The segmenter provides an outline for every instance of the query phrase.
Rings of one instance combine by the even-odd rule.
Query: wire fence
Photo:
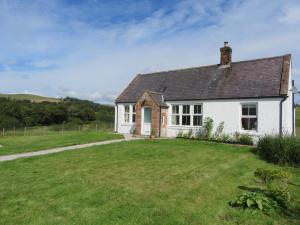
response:
[[[14,128],[16,127],[10,128],[0,128],[1,130],[0,139],[1,137],[12,136],[28,136],[49,135],[61,134],[62,135],[76,132],[80,133],[81,132],[92,132],[109,131],[113,131],[114,124],[110,123],[103,123],[99,122],[100,123],[77,125],[71,124],[73,125],[66,124],[47,126],[22,127]]]

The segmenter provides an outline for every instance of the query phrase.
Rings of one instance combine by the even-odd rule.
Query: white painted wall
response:
[[[255,136],[266,134],[279,134],[280,102],[283,98],[264,98],[266,99],[226,100],[217,100],[195,101],[179,101],[165,102],[169,106],[168,113],[167,135],[170,137],[175,137],[179,131],[187,131],[191,129],[196,130],[200,127],[186,126],[176,126],[171,124],[172,104],[180,104],[178,105],[188,104],[192,105],[197,104],[202,104],[203,116],[203,122],[206,117],[211,117],[214,121],[214,130],[223,120],[225,124],[224,129],[224,133],[228,134],[232,134],[236,132],[245,133]],[[257,103],[258,126],[257,131],[246,131],[242,129],[241,124],[242,104],[246,103]],[[126,133],[130,133],[135,126],[135,123],[124,123],[124,104],[118,104],[115,108],[115,124],[116,132],[125,134]],[[292,133],[292,96],[290,95],[283,104],[283,129],[285,132]],[[130,107],[130,112],[132,112],[132,107]],[[132,121],[132,117],[130,115],[130,121]]]
[[[236,100],[221,100],[199,101],[185,101],[167,102],[169,107],[168,112],[169,117],[168,120],[168,136],[173,137],[177,135],[180,130],[186,131],[190,129],[199,129],[199,127],[185,126],[175,126],[171,124],[171,104],[202,104],[203,110],[203,120],[207,117],[211,117],[214,121],[214,127],[215,129],[223,120],[225,124],[224,133],[231,134],[235,132],[246,133],[256,136],[264,134],[270,134],[279,133],[279,106],[281,98],[271,98],[269,99],[258,99]],[[246,131],[242,130],[241,125],[241,111],[243,103],[256,103],[258,107],[257,106],[258,122],[258,127],[257,131]]]
[[[115,106],[115,110],[117,113],[115,114],[117,118],[115,118],[115,122],[116,132],[124,134],[128,134],[131,133],[133,128],[135,127],[135,123],[129,122],[131,123],[125,123],[124,120],[124,116],[125,110],[124,106],[128,104],[118,104]],[[130,106],[130,121],[132,121],[132,104],[129,104]]]

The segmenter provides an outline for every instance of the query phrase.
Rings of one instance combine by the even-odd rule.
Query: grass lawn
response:
[[[293,174],[293,183],[297,185],[292,186],[293,210],[289,217],[277,215],[267,216],[260,212],[231,208],[228,204],[236,195],[245,192],[245,187],[254,187],[253,173],[258,167],[283,169],[283,167],[273,165],[261,160],[246,147],[238,147],[215,143],[208,143],[190,140],[141,140],[93,147],[83,151],[73,151],[0,163],[0,224],[44,224],[91,224],[132,225],[151,224],[155,225],[194,224],[231,224],[274,224],[283,225],[300,223],[300,170],[295,168],[285,168]]]
[[[89,143],[90,142],[99,141],[122,138],[122,135],[102,131],[96,132],[81,132],[71,131],[69,132],[65,132],[63,135],[59,133],[50,134],[42,136],[41,135],[33,136],[14,136],[0,137],[0,143],[3,147],[0,148],[0,155],[5,155],[18,153],[25,152],[35,151],[50,148],[66,146],[77,144]]]

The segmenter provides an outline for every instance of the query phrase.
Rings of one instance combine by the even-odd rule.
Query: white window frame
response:
[[[192,127],[198,128],[203,126],[204,125],[198,126],[194,125],[193,123],[194,115],[197,116],[202,116],[202,125],[203,123],[203,103],[173,103],[175,104],[170,104],[171,106],[170,113],[171,117],[168,123],[172,127],[179,127],[194,128]],[[183,125],[182,122],[182,117],[184,116],[190,116],[190,125]],[[194,114],[194,106],[196,105],[200,105],[201,107],[201,114]],[[179,124],[173,124],[172,121],[173,116],[179,116]],[[187,113],[183,113],[183,107],[184,105],[188,105],[190,108],[189,114]],[[179,113],[175,114],[173,114],[173,106],[178,106],[179,108]]]
[[[193,105],[189,104],[183,104],[181,106],[182,108],[182,112],[180,118],[181,116],[181,125],[185,127],[190,127],[192,126],[191,122],[192,114],[191,116],[191,111],[192,107],[191,106]],[[189,116],[189,118],[190,122],[189,125],[183,125],[183,117],[185,116]],[[189,108],[189,113],[184,113],[184,106],[188,106]]]
[[[242,132],[249,133],[254,133],[258,132],[258,103],[256,102],[248,102],[250,103],[245,102],[243,103],[241,103],[241,107],[240,108],[241,112],[240,121],[240,128]],[[242,121],[243,118],[249,119],[252,118],[256,118],[256,129],[254,130],[247,130],[243,128]],[[243,115],[243,107],[245,106],[255,106],[256,110],[256,115]]]
[[[203,104],[194,104],[192,108],[193,109],[192,112],[192,126],[195,127],[202,127],[203,125]],[[201,116],[201,125],[194,125],[194,117],[197,116]],[[200,106],[201,108],[201,112],[199,113],[195,113],[195,106]]]
[[[132,105],[131,106],[131,110],[132,114],[131,119],[131,123],[135,124],[134,123],[136,122],[136,105],[134,104]],[[135,121],[133,121],[133,117],[135,120]]]
[[[177,104],[172,104],[171,107],[171,119],[170,121],[172,126],[180,126],[181,124],[181,115],[180,117],[181,111],[181,105]],[[178,115],[179,119],[179,124],[173,124],[173,119],[174,115],[176,118]],[[173,106],[178,106],[178,113],[173,113]]]
[[[130,123],[130,106],[131,105],[128,104],[124,105],[123,122],[123,123],[128,124]],[[127,106],[128,108],[128,113],[126,110]],[[128,121],[126,121],[126,118],[128,118]]]
[[[135,108],[136,106],[135,104],[125,104],[124,106],[123,119],[123,123],[126,124],[135,124],[135,122],[133,122],[133,115],[135,115],[136,117],[136,108]],[[126,111],[126,107],[129,107],[129,111],[127,113]],[[126,121],[126,116],[128,116],[128,121]],[[135,109],[135,111],[134,109],[133,111],[134,107]]]

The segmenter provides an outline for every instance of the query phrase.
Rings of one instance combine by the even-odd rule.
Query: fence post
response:
[[[98,132],[98,124],[96,124],[96,132]]]

